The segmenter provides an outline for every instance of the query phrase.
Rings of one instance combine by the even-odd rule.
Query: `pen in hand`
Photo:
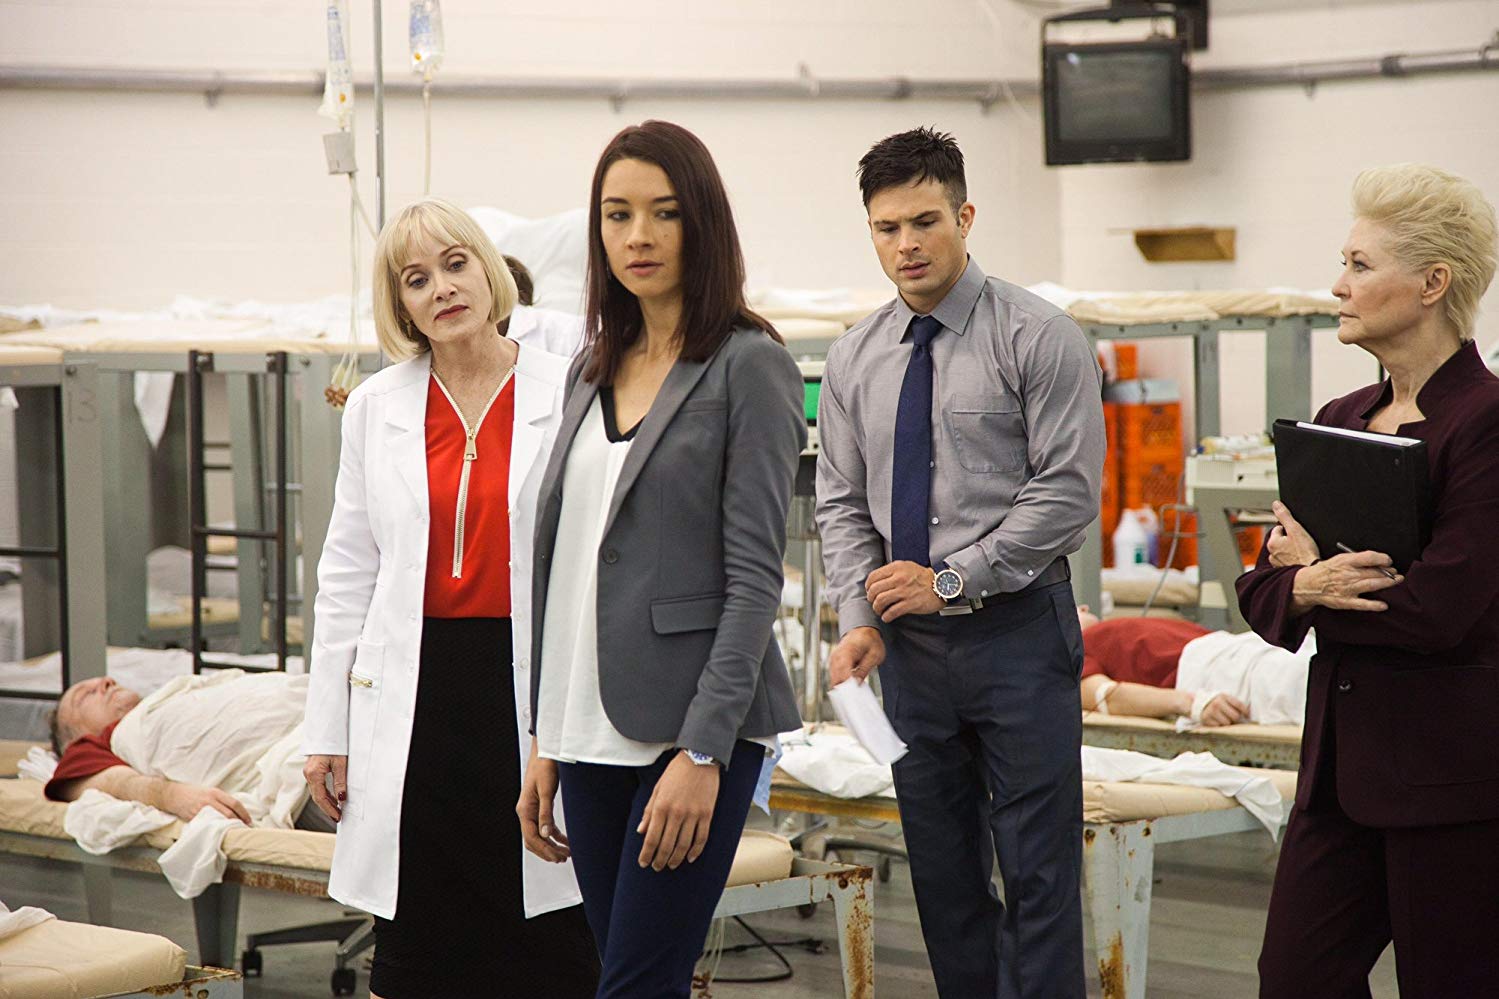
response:
[[[1381,570],[1387,577],[1393,580],[1399,578],[1399,574],[1391,567],[1382,567]],[[1337,542],[1336,546],[1341,552],[1352,554],[1356,554],[1355,550],[1342,542]]]

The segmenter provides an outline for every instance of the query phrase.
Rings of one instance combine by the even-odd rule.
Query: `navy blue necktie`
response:
[[[941,322],[930,316],[914,316],[909,326],[913,347],[900,391],[894,435],[891,517],[891,544],[893,560],[914,562],[923,566],[930,565],[929,508],[932,459],[931,426],[933,366],[930,344],[942,328]]]

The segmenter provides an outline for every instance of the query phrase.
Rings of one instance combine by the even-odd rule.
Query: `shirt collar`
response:
[[[1429,419],[1454,389],[1475,376],[1486,373],[1488,369],[1479,354],[1476,341],[1468,340],[1436,370],[1418,392],[1416,400],[1417,407],[1425,418]],[[1387,376],[1375,401],[1359,417],[1367,422],[1378,411],[1392,401],[1393,389],[1391,379]]]
[[[987,280],[986,276],[978,264],[969,256],[964,272],[943,299],[931,313],[945,328],[963,336],[970,317]],[[918,315],[898,292],[895,302],[895,316],[899,337],[902,342],[907,338],[911,319]]]

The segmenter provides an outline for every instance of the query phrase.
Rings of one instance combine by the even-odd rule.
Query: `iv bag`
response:
[[[409,31],[409,43],[413,72],[427,77],[441,67],[444,53],[444,42],[440,0],[413,0],[410,4]]]
[[[328,60],[324,95],[319,114],[334,120],[340,129],[347,129],[353,112],[354,89],[349,51],[349,29],[348,0],[327,0],[326,13]]]

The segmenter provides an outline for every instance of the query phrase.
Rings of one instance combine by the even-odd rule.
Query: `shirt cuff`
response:
[[[950,556],[945,560],[947,565],[958,572],[963,580],[962,598],[966,600],[994,596],[1001,592],[995,573],[988,566],[981,549],[977,546],[972,546]]]
[[[847,599],[838,609],[839,634],[841,638],[854,628],[865,627],[880,628],[881,620],[862,593]]]

